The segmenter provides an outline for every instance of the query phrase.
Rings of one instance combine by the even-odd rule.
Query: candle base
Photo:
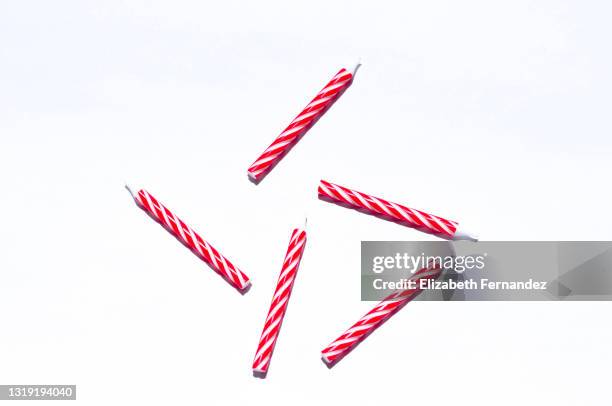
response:
[[[266,378],[268,372],[260,369],[253,369],[252,372],[254,377],[262,379]]]

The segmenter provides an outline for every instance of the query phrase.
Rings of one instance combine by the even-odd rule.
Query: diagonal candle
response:
[[[414,274],[409,279],[414,281],[416,288],[397,291],[388,296],[322,351],[322,359],[328,366],[332,366],[346,355],[357,345],[405,305],[417,296],[422,290],[420,287],[420,280],[427,279],[436,279],[440,276],[442,269],[436,266],[432,266],[423,268]]]
[[[228,282],[238,290],[244,292],[250,287],[251,283],[248,277],[215,249],[190,227],[163,205],[154,197],[144,189],[133,189],[126,185],[126,189],[130,192],[137,205],[165,228],[224,278]]]
[[[263,179],[267,174],[299,140],[333,104],[351,84],[358,68],[361,64],[357,63],[350,71],[342,68],[332,79],[315,97],[298,115],[289,125],[256,160],[248,169],[248,175],[251,180],[257,183]]]
[[[275,344],[277,340],[293,286],[306,243],[306,233],[305,229],[295,228],[292,233],[287,251],[277,283],[276,287],[260,339],[255,357],[252,365],[253,373],[257,376],[263,377],[267,374]]]
[[[460,228],[458,223],[454,221],[446,219],[379,198],[322,180],[321,179],[318,189],[319,197],[326,200],[332,201],[361,211],[395,221],[426,232],[437,235],[443,238],[455,240],[467,240],[476,241],[479,239]]]

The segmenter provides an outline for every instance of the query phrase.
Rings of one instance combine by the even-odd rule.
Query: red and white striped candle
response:
[[[250,179],[255,182],[261,181],[269,172],[299,140],[333,104],[352,83],[355,74],[360,64],[358,63],[351,70],[341,69],[332,79],[314,98],[293,120],[287,127],[255,161],[249,168],[247,172]]]
[[[267,374],[275,344],[277,340],[296,276],[306,243],[306,233],[305,229],[295,228],[292,233],[287,251],[277,283],[276,287],[260,339],[252,367],[254,374],[264,376]]]
[[[246,291],[250,287],[251,283],[248,277],[190,227],[186,224],[148,192],[143,189],[133,189],[126,185],[126,187],[134,199],[137,205],[165,228],[217,272],[229,283],[235,288],[242,292]]]
[[[434,234],[446,239],[457,240],[466,240],[477,241],[478,239],[464,229],[459,227],[457,222],[450,220],[414,209],[360,192],[323,180],[321,180],[318,189],[319,197],[323,199],[335,202],[364,212],[382,217],[429,233]]]
[[[404,306],[418,295],[423,290],[419,288],[420,280],[425,279],[436,279],[440,276],[442,269],[438,267],[431,267],[422,269],[413,274],[410,280],[414,280],[416,288],[397,291],[388,296],[353,325],[322,351],[322,359],[328,366],[332,366],[346,355],[358,344]]]

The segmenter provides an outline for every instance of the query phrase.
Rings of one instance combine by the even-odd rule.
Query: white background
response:
[[[374,304],[359,301],[359,241],[436,239],[428,235],[317,200],[316,185],[321,178],[460,221],[486,240],[610,240],[610,175],[611,8],[608,2],[549,1],[309,2],[106,1],[92,2],[5,1],[0,6],[0,160],[2,226],[0,237],[0,384],[77,384],[80,404],[338,404],[342,403],[411,404],[606,404],[611,357],[610,303],[411,303],[330,371],[319,359],[319,352]],[[351,66],[360,56],[364,62],[351,88],[258,187],[247,181],[246,168],[341,66]],[[125,180],[145,187],[251,276],[254,287],[243,297],[137,208],[123,187]],[[265,380],[251,377],[251,363],[292,228],[308,216],[308,245],[268,376]]]

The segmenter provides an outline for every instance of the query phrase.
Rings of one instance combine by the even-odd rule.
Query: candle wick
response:
[[[306,230],[307,226],[308,219],[309,218],[305,217],[304,224],[304,230]]]
[[[126,183],[124,186],[125,186],[125,187],[134,199],[135,197],[135,195],[131,187]]]
[[[357,62],[354,66],[351,72],[353,77],[354,77],[357,71],[360,67],[362,65],[361,60],[361,58],[359,58]]]

